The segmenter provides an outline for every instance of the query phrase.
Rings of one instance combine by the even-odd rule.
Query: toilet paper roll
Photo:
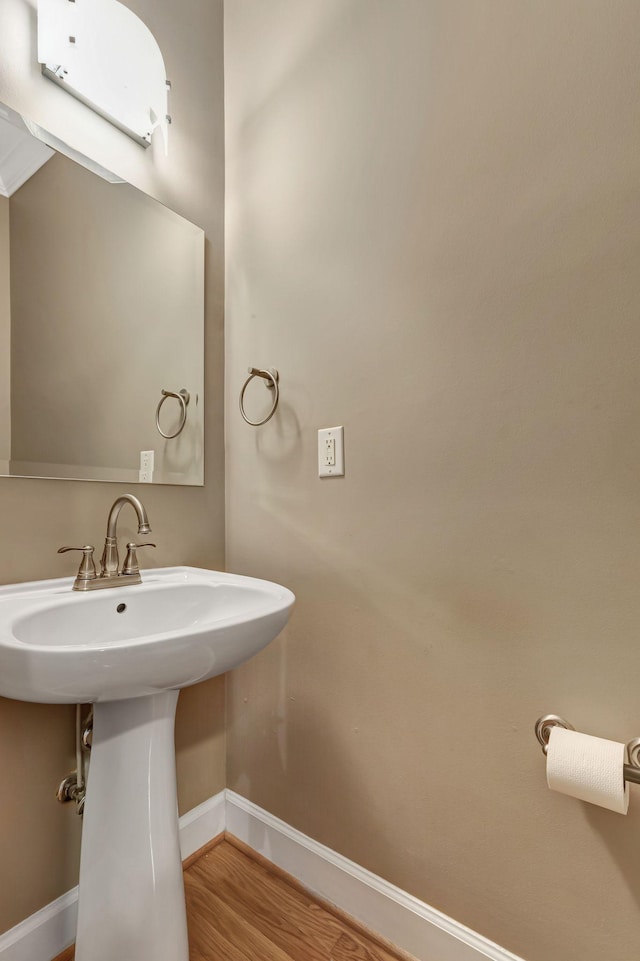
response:
[[[621,814],[627,814],[629,801],[629,786],[624,780],[623,766],[626,762],[626,748],[624,744],[553,726],[550,732],[547,756],[547,781],[549,788],[572,797],[595,804]]]

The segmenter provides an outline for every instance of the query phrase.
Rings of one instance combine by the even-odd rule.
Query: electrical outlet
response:
[[[318,477],[344,476],[344,447],[343,426],[318,430]]]
[[[147,451],[140,451],[140,464],[139,468],[141,472],[149,471],[153,472],[154,468],[155,450],[149,450]]]
[[[324,467],[334,467],[336,462],[335,451],[335,436],[325,438],[323,464]]]
[[[152,483],[153,479],[153,470],[144,470],[140,469],[139,472],[139,483]]]

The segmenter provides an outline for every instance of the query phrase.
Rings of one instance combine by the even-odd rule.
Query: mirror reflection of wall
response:
[[[153,483],[203,484],[203,340],[204,232],[128,184],[113,184],[57,153],[8,198],[0,197],[0,459],[0,472],[13,475],[81,478],[132,482],[139,479],[140,451],[155,451]],[[175,439],[162,439],[156,428],[155,415],[162,388],[174,391],[186,388],[191,396],[185,427]],[[180,404],[169,397],[161,411],[163,431],[171,434],[179,424]]]

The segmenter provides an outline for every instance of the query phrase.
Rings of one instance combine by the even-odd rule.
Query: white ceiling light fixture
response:
[[[161,129],[166,151],[170,118],[168,114],[168,83],[162,54],[154,37],[147,27],[131,10],[116,0],[38,0],[38,58],[45,75],[145,147],[149,146],[154,130]]]

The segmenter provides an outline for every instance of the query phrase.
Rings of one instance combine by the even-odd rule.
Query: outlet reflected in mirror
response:
[[[199,485],[203,484],[204,278],[204,232],[129,184],[110,182],[55,151],[31,161],[24,159],[43,145],[29,134],[19,116],[0,104],[0,475]],[[171,395],[162,406],[158,422],[163,434],[174,435],[184,417],[184,427],[176,436],[163,437],[156,424],[156,412],[164,391],[189,393],[187,410]]]

